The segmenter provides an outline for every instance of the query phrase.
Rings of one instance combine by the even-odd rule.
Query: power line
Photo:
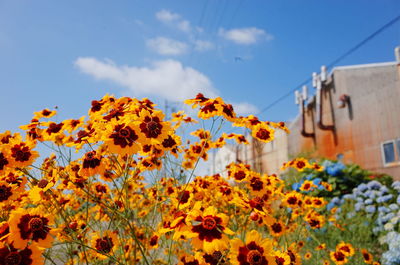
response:
[[[327,65],[328,69],[334,66],[348,56],[381,33],[388,28],[393,25],[400,20],[400,15],[399,15],[384,25],[364,39],[337,58]],[[255,115],[259,115],[266,111],[284,99],[289,96],[296,90],[300,88],[312,80],[311,76],[305,80],[294,88],[289,91],[265,107],[259,112]]]

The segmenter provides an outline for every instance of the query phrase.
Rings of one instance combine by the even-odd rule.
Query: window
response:
[[[396,141],[397,153],[399,159],[400,161],[400,139],[399,137]]]
[[[399,139],[387,141],[382,144],[382,157],[384,165],[384,166],[388,166],[400,164],[400,138],[397,138]]]

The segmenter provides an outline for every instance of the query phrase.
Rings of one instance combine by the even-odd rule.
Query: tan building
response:
[[[288,155],[295,155],[302,152],[310,152],[316,157],[324,157],[332,159],[342,156],[345,163],[356,163],[367,169],[377,172],[387,173],[400,180],[400,49],[397,48],[397,61],[393,62],[337,67],[328,75],[323,69],[320,74],[314,76],[313,84],[316,88],[316,95],[307,100],[298,92],[300,109],[304,107],[290,127],[292,132],[288,137]]]

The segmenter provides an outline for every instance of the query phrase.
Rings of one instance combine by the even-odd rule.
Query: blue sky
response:
[[[106,93],[122,96],[148,97],[164,108],[165,99],[174,102],[199,92],[212,96],[222,96],[226,101],[234,103],[242,113],[257,112],[310,76],[313,71],[319,71],[321,65],[329,63],[400,13],[400,0],[279,1],[255,0],[153,1],[115,1],[89,0],[85,1],[3,0],[0,4],[0,112],[0,131],[9,130],[16,131],[19,125],[28,123],[34,111],[58,106],[60,114],[57,119],[76,118],[86,114],[92,100],[101,98]],[[393,49],[400,44],[400,23],[396,23],[339,64],[344,65],[394,61]],[[296,116],[297,108],[292,95],[259,116],[266,120],[289,120]]]

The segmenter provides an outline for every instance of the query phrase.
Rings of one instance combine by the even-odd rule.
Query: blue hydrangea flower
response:
[[[337,163],[330,166],[326,167],[326,171],[329,175],[334,176],[340,176],[342,174],[342,170],[345,169],[345,165],[340,162]]]
[[[376,211],[376,207],[373,205],[367,205],[365,209],[367,213],[374,213]]]
[[[361,202],[357,202],[354,206],[356,211],[360,211],[363,207],[364,209],[364,204]]]
[[[382,222],[385,223],[386,223],[391,219],[395,217],[395,214],[392,212],[391,212],[387,214],[382,217]]]
[[[384,203],[390,201],[393,197],[393,195],[391,194],[389,194],[384,196],[378,197],[376,201],[379,203]]]
[[[387,213],[391,211],[390,209],[384,206],[379,206],[378,208],[378,212],[383,213]]]
[[[382,184],[380,182],[373,180],[374,181],[369,181],[371,182],[367,183],[368,188],[371,189],[379,190],[381,188]]]
[[[300,190],[301,184],[299,183],[293,183],[292,185],[292,189],[298,191]]]
[[[344,196],[343,194],[343,199],[345,199],[354,200],[355,198],[356,197],[352,194],[345,194]]]
[[[389,191],[389,190],[386,186],[382,185],[380,189],[381,192],[384,193],[388,193]]]
[[[398,191],[400,190],[400,181],[394,181],[392,184],[392,188]]]
[[[392,205],[391,203],[388,207],[391,209],[389,210],[395,211],[399,209],[399,205],[397,204],[392,203]]]
[[[366,201],[365,199],[365,204],[368,204],[366,205],[371,204],[373,203],[373,200],[371,199],[367,199]]]
[[[368,186],[364,183],[360,183],[362,184],[358,185],[357,189],[359,192],[363,192],[368,189]]]

